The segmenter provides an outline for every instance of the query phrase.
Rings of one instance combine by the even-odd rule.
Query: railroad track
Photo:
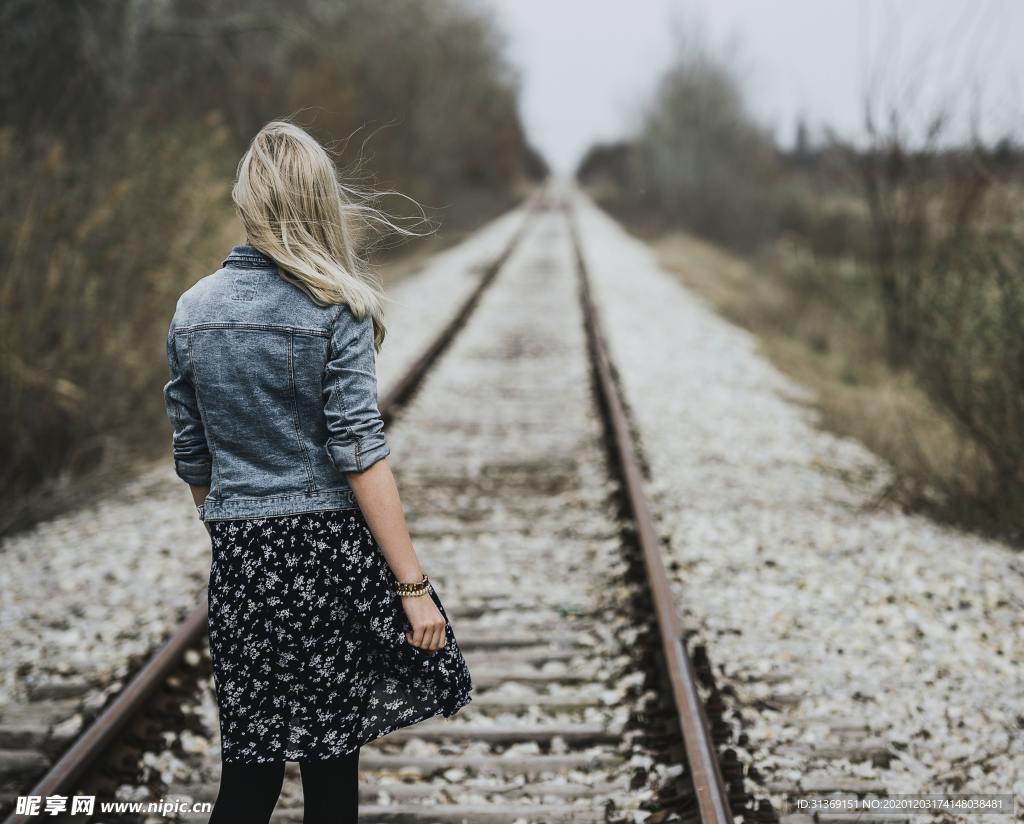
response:
[[[587,283],[585,256],[567,204],[544,192],[506,249],[483,272],[478,286],[445,329],[381,402],[417,549],[442,594],[474,677],[474,701],[453,720],[427,722],[388,735],[362,751],[362,821],[482,822],[634,821],[641,810],[653,814],[652,821],[731,822],[731,800],[721,770],[661,559],[661,551],[642,490],[640,465]],[[179,630],[28,794],[43,796],[82,791],[110,799],[116,784],[156,759],[167,725],[196,739],[215,736],[204,599]],[[216,795],[215,756],[200,747],[174,753],[175,768],[162,781],[163,798],[211,799]],[[297,765],[290,764],[275,821],[302,821]]]

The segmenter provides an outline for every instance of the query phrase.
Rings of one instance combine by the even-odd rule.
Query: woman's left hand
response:
[[[446,622],[433,600],[429,595],[401,597],[402,605],[412,629],[406,632],[406,639],[413,646],[428,651],[436,651],[444,648],[446,641]]]

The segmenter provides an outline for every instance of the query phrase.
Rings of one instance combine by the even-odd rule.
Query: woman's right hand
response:
[[[406,632],[406,639],[412,646],[428,651],[436,651],[444,648],[446,641],[446,622],[429,594],[420,596],[405,596],[401,598],[403,608],[411,626],[411,630]]]

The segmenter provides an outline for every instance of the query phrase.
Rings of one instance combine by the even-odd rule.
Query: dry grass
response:
[[[633,138],[592,148],[579,167],[578,176],[607,210],[657,247],[666,266],[729,318],[756,334],[767,356],[786,373],[816,392],[824,425],[866,444],[896,469],[892,494],[907,505],[971,529],[1024,545],[1024,335],[1024,240],[1020,202],[1021,154],[1009,143],[989,148],[978,137],[954,146],[947,128],[954,112],[941,108],[918,124],[916,107],[866,100],[867,147],[846,144],[834,133],[826,145],[782,152],[755,122],[727,56],[683,40],[676,62],[665,72]],[[681,232],[689,232],[740,255],[742,260]]]
[[[195,134],[185,129],[163,134],[130,133],[120,143],[86,157],[69,157],[61,140],[39,157],[29,158],[9,139],[11,131],[0,129],[0,167],[13,197],[0,212],[0,245],[7,250],[0,290],[0,479],[8,502],[0,516],[0,534],[11,532],[108,492],[154,460],[165,458],[169,442],[161,389],[167,378],[166,332],[177,297],[197,279],[216,269],[228,249],[245,238],[229,200],[235,154],[219,116],[210,116]],[[372,264],[390,286],[420,266],[427,256],[455,242],[522,195],[510,188],[503,191],[449,192],[458,209],[433,212],[440,229],[427,239],[378,250]]]
[[[431,243],[377,251],[374,263],[394,281],[424,255],[508,205],[519,182],[544,170],[525,140],[517,109],[517,84],[490,16],[463,0],[414,5],[402,0],[344,0],[287,4],[253,0],[242,15],[224,15],[220,5],[171,0],[158,4],[116,3],[99,10],[79,4],[21,4],[17,25],[0,29],[10,81],[0,87],[0,170],[5,197],[0,203],[0,480],[9,502],[0,515],[0,534],[63,506],[77,486],[91,494],[106,472],[115,482],[147,455],[168,447],[161,389],[166,377],[165,333],[176,299],[197,277],[213,270],[241,233],[231,218],[229,191],[238,158],[256,130],[268,120],[290,115],[336,152],[346,178],[360,189],[396,190],[414,198],[444,225]],[[415,223],[417,209],[403,199],[384,195],[383,208]],[[444,88],[444,95],[424,95],[427,86]]]

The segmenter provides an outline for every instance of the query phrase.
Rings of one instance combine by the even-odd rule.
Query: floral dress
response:
[[[220,722],[222,760],[226,763],[318,760],[341,756],[387,733],[439,714],[450,716],[470,701],[471,677],[450,625],[446,627],[446,647],[431,653],[411,646],[404,636],[409,625],[393,586],[393,576],[359,509],[345,509],[251,519],[211,521],[212,558],[209,588],[209,639]],[[429,595],[448,621],[436,592]]]

